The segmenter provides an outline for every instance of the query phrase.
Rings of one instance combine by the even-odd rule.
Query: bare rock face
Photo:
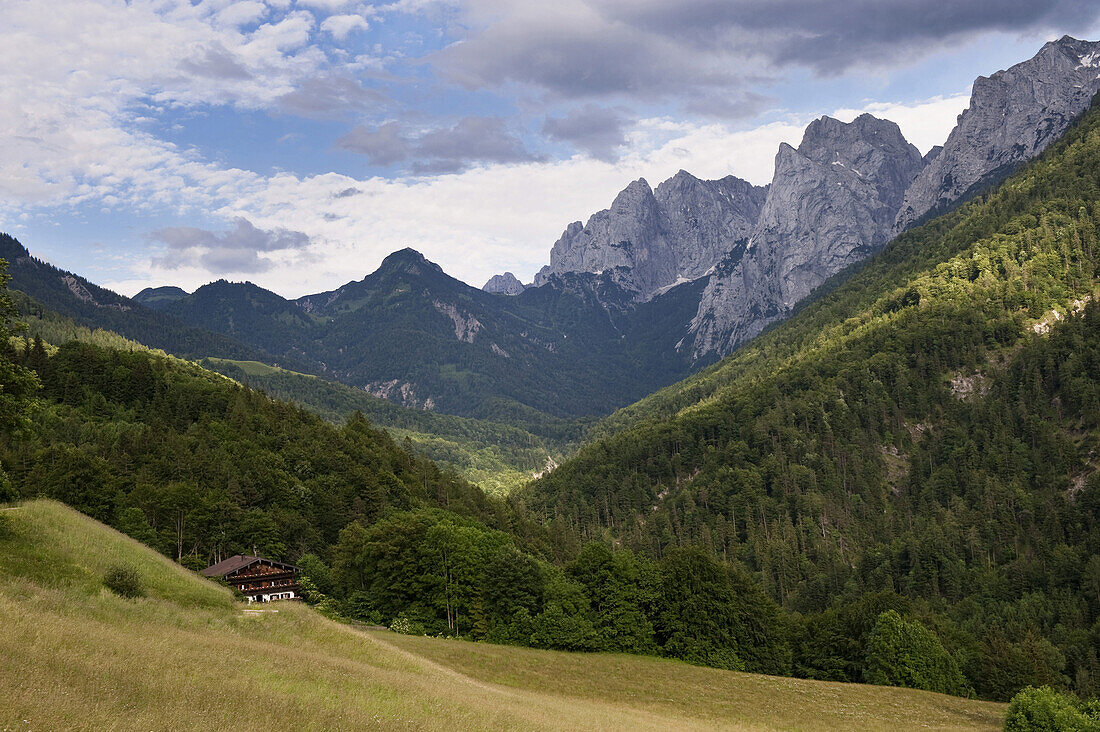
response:
[[[767,187],[755,186],[732,175],[718,180],[701,180],[682,170],[656,188],[655,197],[666,215],[668,236],[675,243],[678,256],[677,276],[686,281],[697,279],[712,268],[741,240],[747,238],[755,225],[766,199]]]
[[[490,293],[508,295],[517,295],[524,291],[527,287],[511,272],[506,272],[492,277],[483,285],[482,290]]]
[[[910,186],[896,220],[895,231],[900,232],[928,213],[940,210],[961,198],[974,186],[1008,173],[1017,165],[1035,156],[1064,132],[1075,118],[1087,109],[1093,96],[1100,90],[1100,43],[1064,38],[1048,43],[1033,58],[974,82],[970,105],[959,117],[958,122],[940,152],[932,157],[927,167]]]
[[[864,114],[847,124],[826,116],[810,124],[798,149],[782,144],[776,158],[775,174],[756,228],[746,246],[732,250],[714,270],[690,328],[696,358],[714,352],[723,356],[782,316],[831,276],[880,249],[891,237],[892,224],[906,189],[925,164],[918,150],[905,140],[896,124]]]
[[[617,196],[610,208],[594,214],[585,226],[578,222],[571,223],[551,251],[550,265],[542,269],[535,278],[536,287],[547,283],[552,276],[570,273],[608,273],[617,284],[635,293],[637,300],[644,301],[672,285],[694,279],[704,274],[738,241],[747,237],[756,221],[765,197],[764,190],[732,176],[714,181],[705,181],[681,171],[653,191],[644,179],[635,180]]]

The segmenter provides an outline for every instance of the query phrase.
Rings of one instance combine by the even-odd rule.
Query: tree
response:
[[[13,322],[16,313],[7,289],[10,277],[7,273],[7,263],[0,258],[0,433],[17,433],[29,428],[29,416],[40,384],[33,371],[15,362],[13,358],[14,351],[10,344],[11,337],[20,327]],[[4,469],[0,465],[0,502],[12,500],[16,497],[16,492]]]
[[[643,581],[643,567],[630,550],[613,552],[603,543],[590,543],[584,547],[576,560],[569,565],[567,573],[586,589],[592,612],[592,622],[597,634],[598,650],[619,652],[652,653],[656,651],[651,623],[642,608],[642,592],[647,583]]]
[[[1100,701],[1083,702],[1072,695],[1059,693],[1047,686],[1036,688],[1030,686],[1017,693],[1011,700],[1004,728],[1005,732],[1092,732],[1100,729]]]
[[[739,654],[739,632],[728,574],[720,563],[696,547],[673,549],[661,563],[662,584],[657,636],[665,654],[693,663],[743,671],[744,663]]]
[[[874,684],[906,687],[957,695],[965,694],[965,681],[955,661],[944,648],[938,638],[917,621],[906,621],[896,610],[888,610],[879,616],[868,640],[865,681]]]

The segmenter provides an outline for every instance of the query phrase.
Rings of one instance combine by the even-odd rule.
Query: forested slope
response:
[[[531,507],[589,537],[609,537],[643,553],[659,556],[676,546],[697,545],[745,563],[785,608],[815,614],[887,590],[921,603],[979,694],[1002,698],[1024,682],[1067,684],[1089,695],[1100,689],[1100,482],[1096,452],[1100,440],[1100,306],[1089,305],[1100,275],[1100,114],[1094,109],[1043,155],[996,190],[894,241],[886,251],[793,317],[722,363],[619,414],[605,428],[630,426],[595,443],[523,493]],[[853,671],[826,659],[804,657],[802,673],[850,677]]]
[[[187,362],[143,350],[120,350],[72,340],[55,349],[29,342],[6,354],[14,363],[35,370],[42,385],[32,423],[27,430],[0,434],[0,459],[20,494],[52,496],[178,559],[188,558],[197,565],[235,553],[257,551],[274,558],[296,558],[307,552],[326,553],[340,530],[353,520],[369,525],[390,510],[440,506],[506,528],[515,528],[505,503],[490,501],[477,487],[396,444],[386,432],[374,428],[360,415],[353,415],[341,426],[334,426],[292,404],[277,401]]]
[[[514,426],[408,408],[340,383],[255,361],[206,358],[199,365],[257,389],[276,399],[293,402],[333,424],[341,424],[355,411],[361,412],[373,426],[385,429],[399,442],[408,437],[416,451],[442,466],[450,467],[491,494],[502,494],[528,481],[553,458],[560,460],[570,444],[580,439],[581,424],[547,418],[545,435],[536,435]],[[47,344],[63,344],[73,340],[125,351],[150,350],[142,344],[101,328],[91,329],[45,307],[25,294],[18,291],[11,293],[20,319],[27,327],[22,337],[32,341],[38,337]]]
[[[0,258],[8,262],[8,274],[13,280],[11,288],[32,297],[39,308],[45,308],[69,318],[88,328],[109,330],[154,348],[158,348],[185,357],[219,356],[230,358],[274,360],[269,354],[225,335],[189,325],[167,314],[150,309],[130,299],[98,286],[75,274],[58,269],[43,261],[36,259],[13,237],[0,232]],[[283,358],[282,363],[298,364],[290,358]]]

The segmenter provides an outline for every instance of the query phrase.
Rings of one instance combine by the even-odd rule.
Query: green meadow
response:
[[[697,667],[663,659],[611,654],[570,654],[364,630],[330,621],[303,604],[287,602],[250,610],[226,589],[183,568],[137,542],[61,504],[42,500],[0,509],[0,730],[256,729],[815,729],[907,730],[1000,729],[1006,706],[904,689],[777,678]],[[135,568],[145,589],[142,597],[125,600],[103,587],[103,575],[118,564]]]

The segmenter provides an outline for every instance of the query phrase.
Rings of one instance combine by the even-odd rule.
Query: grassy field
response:
[[[226,590],[178,566],[137,543],[55,502],[37,501],[0,512],[0,730],[105,729],[626,729],[999,729],[1005,706],[906,690],[783,679],[698,668],[664,660],[615,655],[576,655],[362,631],[326,620],[301,604],[282,603],[249,613]],[[104,589],[101,580],[108,567],[122,563],[136,567],[144,581],[146,597],[125,601]]]

